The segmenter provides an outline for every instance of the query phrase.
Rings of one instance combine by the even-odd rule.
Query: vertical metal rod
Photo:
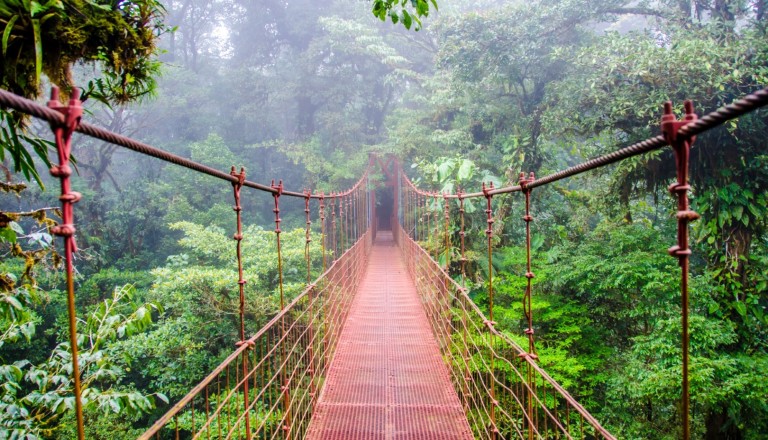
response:
[[[326,249],[326,243],[325,204],[325,198],[323,193],[320,193],[319,211],[321,230],[322,270],[323,274],[327,270]]]
[[[333,251],[333,261],[338,257],[337,246],[336,216],[336,198],[332,191],[331,195],[331,243]]]
[[[242,226],[242,208],[240,202],[240,197],[241,189],[245,181],[246,173],[243,167],[238,174],[233,165],[230,172],[232,176],[237,177],[238,181],[232,183],[235,202],[234,210],[236,213],[237,230],[233,237],[236,242],[236,254],[238,269],[238,279],[239,293],[240,341],[235,345],[239,346],[246,344],[245,323],[245,300],[244,289],[246,282],[244,276],[242,258],[242,250],[241,246],[243,237]],[[244,381],[243,386],[246,435],[247,440],[251,439],[249,409],[249,390],[247,377],[248,371],[248,367],[247,350],[242,352],[243,357],[242,362],[242,370]]]
[[[59,165],[54,166],[49,170],[52,176],[60,179],[61,191],[60,200],[62,204],[62,223],[51,228],[52,234],[63,237],[65,250],[65,265],[67,284],[67,297],[69,332],[70,347],[72,356],[72,368],[73,384],[78,440],[84,440],[85,436],[80,371],[78,358],[77,323],[75,303],[74,272],[74,253],[78,251],[74,237],[75,233],[73,204],[81,199],[81,194],[71,190],[71,183],[70,178],[72,170],[69,164],[71,153],[71,141],[72,135],[80,122],[83,111],[77,88],[73,89],[72,94],[67,106],[63,106],[59,100],[60,93],[58,87],[53,87],[48,107],[58,111],[65,116],[64,124],[60,125],[51,124],[51,128],[54,133]]]
[[[310,254],[311,234],[311,229],[310,206],[309,207],[311,195],[310,191],[305,191],[304,202],[305,200],[305,208],[304,210],[306,219],[305,238],[305,245],[306,275],[307,285],[311,284],[311,258]]]
[[[527,322],[527,329],[525,330],[528,340],[528,353],[524,354],[528,358],[534,360],[538,358],[536,354],[534,343],[534,330],[532,324],[533,320],[532,315],[532,280],[535,276],[531,268],[531,232],[530,225],[533,218],[530,214],[530,198],[531,190],[527,185],[535,180],[535,176],[533,172],[526,178],[525,173],[520,173],[519,180],[520,185],[525,198],[525,215],[522,217],[525,223],[526,235],[526,271],[525,275],[527,282],[523,300],[523,306],[524,316]],[[529,440],[533,440],[536,416],[534,414],[534,396],[536,385],[533,375],[533,367],[531,363],[527,361],[527,381],[528,385],[527,412],[528,424],[529,422],[528,436]]]
[[[433,225],[430,231],[430,238],[434,238],[435,257],[435,261],[439,263],[439,245],[440,241],[438,232],[439,230],[438,206],[439,208],[438,199],[438,193],[433,193],[431,198],[430,209],[432,212],[433,219],[432,220]]]
[[[469,394],[469,383],[471,379],[469,367],[469,354],[467,325],[468,327],[467,317],[468,311],[462,294],[460,302],[462,303],[462,326],[463,354],[465,371],[464,388],[465,412],[467,412],[469,403],[466,396]],[[460,223],[460,250],[461,254],[460,261],[462,289],[466,289],[466,264],[467,260],[465,252],[465,211],[463,194],[461,190],[458,191]]]
[[[445,222],[444,235],[444,244],[445,248],[444,252],[445,258],[445,263],[444,268],[448,271],[450,264],[450,237],[449,233],[450,223],[450,209],[448,200],[446,192],[443,194],[444,208],[444,218]]]
[[[308,329],[306,338],[308,342],[307,355],[309,359],[308,366],[308,373],[310,384],[309,390],[310,400],[313,400],[315,395],[315,379],[314,356],[314,332],[315,320],[314,313],[315,291],[314,286],[311,285],[311,251],[310,247],[312,242],[311,235],[311,225],[310,206],[311,192],[307,190],[304,197],[305,205],[306,228],[305,235],[305,254],[307,270],[307,279],[309,310],[308,321],[307,323]]]
[[[286,341],[285,315],[281,316],[281,384],[283,399],[284,422],[282,428],[284,438],[290,438],[290,402],[289,387],[286,368],[287,364],[287,357],[285,349]],[[280,233],[282,232],[280,227],[281,219],[280,217],[279,200],[283,190],[283,185],[281,180],[276,186],[273,180],[272,187],[277,191],[273,194],[274,204],[275,222],[276,226],[275,230],[277,251],[280,301],[280,308],[282,312],[285,308],[281,245]]]
[[[493,235],[492,197],[489,191],[495,189],[491,181],[489,187],[483,183],[482,190],[487,202],[487,207],[485,211],[487,215],[487,227],[486,231],[487,239],[488,277],[489,286],[488,290],[489,296],[489,322],[486,323],[488,330],[489,341],[490,369],[490,391],[491,405],[490,409],[491,425],[491,439],[497,439],[498,431],[496,424],[495,410],[498,403],[495,397],[495,373],[494,369],[495,359],[493,352],[494,339],[493,336],[494,319],[493,308],[494,304],[493,277],[492,241]]]
[[[690,402],[689,379],[689,347],[690,343],[689,328],[689,294],[688,290],[689,272],[689,257],[691,253],[689,247],[688,226],[690,222],[699,218],[699,214],[690,210],[688,198],[689,184],[689,166],[690,150],[695,138],[687,139],[680,139],[677,135],[680,128],[697,119],[691,100],[684,103],[686,115],[683,120],[678,121],[673,113],[671,102],[665,102],[661,125],[661,129],[668,143],[672,146],[675,156],[677,181],[669,187],[670,192],[677,197],[678,204],[677,221],[677,244],[668,249],[669,254],[678,259],[681,269],[682,343],[682,409],[681,422],[683,430],[683,440],[690,440]]]

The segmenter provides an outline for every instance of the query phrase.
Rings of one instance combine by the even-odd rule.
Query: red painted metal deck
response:
[[[412,280],[409,276],[390,232],[380,231],[370,257],[368,269],[351,309],[309,430],[308,439],[472,439],[470,428],[432,333]]]

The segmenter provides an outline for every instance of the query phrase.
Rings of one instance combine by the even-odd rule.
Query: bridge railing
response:
[[[544,371],[522,348],[496,328],[469,296],[466,289],[458,284],[398,223],[394,234],[404,259],[417,288],[444,359],[450,370],[453,385],[462,403],[474,436],[483,439],[506,438],[535,439],[573,438],[578,439],[593,438],[614,439],[612,435],[562,387]]]
[[[49,121],[54,133],[59,162],[50,173],[61,180],[62,224],[50,229],[53,234],[63,237],[75,409],[79,440],[85,437],[77,343],[78,339],[74,281],[75,224],[73,205],[83,197],[72,190],[70,160],[72,136],[75,131],[225,181],[234,186],[238,219],[237,245],[240,293],[240,346],[216,369],[141,438],[253,438],[300,437],[306,429],[316,397],[344,321],[350,298],[362,275],[375,228],[373,195],[364,184],[367,174],[348,192],[328,195],[286,191],[281,184],[265,185],[245,180],[245,172],[217,170],[81,121],[83,109],[75,91],[65,106],[55,90],[48,108],[0,89],[0,105]],[[698,119],[687,102],[685,118],[677,121],[668,102],[661,122],[662,134],[539,179],[522,175],[518,186],[486,188],[477,193],[442,195],[419,190],[401,173],[397,180],[399,211],[404,204],[414,211],[432,212],[425,203],[483,196],[487,201],[489,268],[491,264],[492,196],[516,191],[526,195],[526,212],[529,283],[524,298],[530,348],[523,350],[495,328],[493,321],[493,288],[489,275],[489,318],[485,317],[462,288],[407,234],[420,229],[419,239],[428,236],[431,228],[420,226],[416,216],[399,216],[404,223],[393,222],[395,233],[428,310],[434,332],[440,344],[476,435],[482,438],[516,437],[525,438],[612,438],[574,399],[536,364],[531,312],[530,229],[529,197],[531,190],[558,180],[670,145],[676,156],[677,182],[670,187],[678,201],[678,243],[668,251],[680,261],[682,310],[682,414],[683,438],[689,438],[688,353],[688,223],[698,217],[688,206],[688,155],[696,135],[768,104],[768,89],[761,90]],[[326,245],[338,259],[298,297],[285,307],[281,286],[281,311],[253,337],[245,339],[243,320],[243,274],[240,252],[241,231],[239,192],[244,186],[269,193],[275,198],[276,231],[280,269],[280,224],[278,200],[281,195],[305,199],[307,216],[307,259],[310,239],[309,200],[320,200],[322,228],[330,222],[324,217],[323,201],[331,201],[330,241],[323,237],[323,265],[325,269]],[[422,199],[402,198],[403,188]]]
[[[354,294],[364,273],[372,241],[372,233],[370,229],[360,237],[355,244],[337,259],[320,277],[227,358],[210,374],[142,435],[139,439],[179,439],[238,438],[249,439],[304,438],[319,392],[325,379],[328,366],[334,353]]]
[[[520,173],[518,184],[499,188],[483,183],[481,192],[444,194],[418,188],[398,166],[396,181],[396,238],[427,310],[435,336],[439,341],[457,392],[462,397],[470,424],[476,436],[482,438],[614,438],[582,406],[538,366],[535,346],[532,303],[531,230],[531,191],[536,188],[635,156],[670,146],[674,154],[676,178],[669,190],[677,200],[677,243],[667,250],[671,256],[678,259],[680,268],[681,324],[681,425],[684,439],[690,439],[689,350],[689,298],[688,289],[689,267],[689,223],[700,217],[690,207],[688,198],[690,150],[697,135],[768,104],[768,88],[754,92],[700,118],[695,115],[691,101],[685,101],[685,117],[677,120],[670,102],[665,103],[660,126],[662,134],[538,179],[532,173]],[[520,192],[525,197],[526,272],[527,286],[521,294],[529,348],[524,350],[496,328],[494,323],[493,252],[494,219],[492,199],[494,195]],[[450,200],[458,201],[460,221],[461,280],[465,279],[466,264],[464,218],[464,201],[471,198],[485,199],[486,210],[488,317],[469,298],[466,289],[455,282],[446,271],[450,264]],[[423,242],[436,254],[430,255],[417,241]],[[444,222],[438,219],[442,201]],[[442,234],[446,245],[439,245]]]
[[[245,170],[221,171],[81,121],[83,110],[76,88],[66,105],[60,102],[58,89],[54,88],[47,107],[0,89],[0,105],[49,121],[53,129],[59,164],[51,169],[51,175],[61,179],[62,224],[50,229],[53,234],[64,237],[70,341],[72,349],[72,375],[78,438],[84,439],[83,395],[80,382],[82,372],[78,362],[78,341],[73,255],[76,251],[74,206],[83,196],[71,190],[71,173],[70,159],[73,133],[78,132],[224,181],[234,189],[237,230],[234,236],[237,260],[240,307],[239,339],[233,352],[198,385],[177,403],[140,438],[246,438],[301,438],[306,431],[330,360],[333,356],[354,293],[363,275],[375,231],[373,195],[370,189],[369,168],[349,190],[327,194],[284,190],[282,181],[266,185],[246,180]],[[270,193],[274,201],[275,225],[280,311],[254,335],[248,338],[246,332],[245,296],[246,275],[243,268],[241,243],[243,236],[240,194],[243,187]],[[281,196],[303,199],[306,217],[305,267],[307,288],[288,304],[284,295],[280,207]],[[318,200],[321,238],[323,275],[311,283],[312,264],[309,251],[312,236],[310,203]]]

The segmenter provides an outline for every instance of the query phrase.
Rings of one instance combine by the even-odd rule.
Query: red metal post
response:
[[[236,242],[236,255],[238,268],[239,302],[240,332],[240,340],[235,344],[239,346],[246,344],[245,321],[245,304],[244,287],[247,282],[244,278],[241,243],[243,238],[242,227],[242,222],[240,198],[241,189],[246,178],[246,174],[243,167],[238,174],[236,169],[233,165],[229,174],[238,178],[238,182],[232,182],[235,203],[234,210],[236,212],[237,230],[233,237]],[[247,379],[248,371],[248,351],[243,351],[242,360],[243,386],[246,435],[246,439],[250,440],[251,436],[249,410],[249,383]]]
[[[305,256],[307,271],[306,277],[308,289],[309,315],[307,324],[308,328],[307,334],[308,342],[308,348],[307,352],[308,360],[308,372],[310,383],[310,388],[309,392],[312,400],[315,396],[315,377],[314,354],[314,331],[315,321],[314,310],[315,292],[314,287],[311,283],[311,251],[310,247],[312,242],[311,235],[311,225],[310,208],[311,192],[307,189],[304,194],[306,224],[305,237]]]
[[[62,223],[51,228],[52,234],[63,237],[65,249],[65,261],[67,284],[67,293],[70,345],[72,356],[72,369],[78,439],[85,439],[81,386],[80,370],[78,360],[78,351],[74,283],[73,255],[77,250],[76,242],[74,237],[75,233],[73,205],[81,199],[81,194],[72,191],[70,178],[72,170],[69,164],[71,153],[71,138],[80,122],[83,110],[79,98],[79,89],[73,89],[72,94],[67,106],[63,106],[59,100],[59,91],[58,87],[53,87],[48,107],[57,110],[65,116],[64,125],[50,124],[54,134],[58,156],[59,164],[49,169],[52,176],[60,179],[61,185]]]
[[[534,343],[534,330],[532,326],[532,280],[535,276],[532,271],[531,266],[531,237],[530,224],[533,218],[530,214],[530,199],[531,189],[527,186],[535,180],[535,176],[532,171],[527,179],[525,173],[520,173],[519,180],[519,184],[525,197],[525,214],[523,217],[526,227],[526,275],[527,283],[523,301],[523,310],[528,326],[525,332],[528,338],[528,352],[521,355],[532,359],[537,359]],[[533,369],[531,364],[527,363],[528,400],[527,409],[527,414],[529,426],[528,433],[529,440],[532,440],[534,435],[534,395],[536,387],[536,383],[533,379]]]
[[[491,403],[490,413],[491,421],[491,439],[496,439],[499,431],[496,425],[496,419],[495,415],[498,402],[495,397],[495,371],[494,367],[495,361],[493,351],[494,344],[492,327],[495,325],[493,310],[494,301],[493,281],[492,248],[493,227],[492,200],[493,195],[489,192],[494,189],[493,181],[487,186],[483,181],[482,190],[483,194],[487,202],[487,206],[485,211],[487,216],[487,228],[485,232],[487,236],[488,277],[489,287],[488,286],[489,301],[489,321],[485,324],[488,326],[489,340],[490,369],[491,379],[490,393]]]
[[[528,353],[532,358],[537,359],[534,341],[534,330],[532,324],[533,320],[532,313],[532,280],[535,276],[531,267],[531,230],[530,223],[534,220],[530,213],[530,201],[531,189],[526,186],[535,180],[535,176],[532,171],[528,178],[525,177],[525,173],[521,173],[519,183],[525,198],[525,214],[523,218],[526,226],[526,271],[525,276],[527,280],[527,284],[524,299],[524,312],[528,327],[525,331],[529,341],[529,348]]]
[[[462,332],[463,350],[464,372],[464,386],[463,399],[465,403],[464,407],[465,413],[469,410],[469,385],[471,378],[469,364],[469,351],[467,309],[466,304],[461,304],[462,314]],[[462,289],[466,289],[466,266],[467,260],[465,252],[465,213],[463,192],[459,190],[457,195],[459,200],[460,228],[459,237],[460,235],[460,249],[461,255],[460,259],[461,273],[461,285]],[[463,297],[458,300],[463,302]]]
[[[450,237],[449,233],[450,225],[450,209],[448,200],[446,192],[443,194],[444,210],[444,222],[445,220],[444,229],[444,244],[445,248],[444,252],[445,258],[445,263],[444,268],[448,271],[450,264]]]
[[[333,260],[335,261],[336,258],[338,258],[337,245],[338,237],[336,225],[336,198],[333,192],[330,194],[331,200],[331,243],[333,251]]]
[[[670,192],[677,197],[678,204],[677,221],[677,244],[668,249],[670,254],[678,259],[681,271],[682,329],[682,414],[683,440],[690,440],[690,408],[689,377],[688,373],[689,365],[689,297],[688,290],[689,268],[689,257],[691,253],[688,241],[688,226],[690,222],[699,218],[699,214],[690,210],[688,198],[689,184],[689,166],[690,150],[695,138],[685,139],[678,138],[678,131],[687,124],[697,119],[691,101],[685,101],[685,110],[686,114],[683,120],[678,121],[673,113],[671,101],[665,103],[661,126],[662,132],[673,150],[675,156],[677,181],[669,187]]]
[[[287,342],[286,336],[285,317],[281,317],[281,376],[283,400],[284,422],[282,428],[284,434],[284,438],[290,438],[290,385],[288,381],[286,368],[287,364],[285,346]],[[281,220],[280,216],[279,199],[283,191],[283,185],[282,180],[276,186],[273,179],[271,187],[277,191],[273,194],[275,219],[276,229],[275,227],[278,266],[280,302],[280,307],[281,311],[285,309],[281,247],[281,230],[280,226]]]
[[[326,235],[325,230],[326,226],[325,221],[325,198],[324,193],[321,192],[319,198],[319,213],[321,228],[321,240],[322,262],[322,271],[324,274],[327,268],[326,251]]]

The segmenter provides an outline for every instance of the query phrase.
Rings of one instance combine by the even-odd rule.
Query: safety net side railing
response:
[[[681,424],[684,440],[690,439],[689,353],[688,294],[689,260],[688,225],[699,216],[690,209],[688,198],[690,149],[697,135],[768,104],[768,89],[762,89],[698,119],[689,100],[685,102],[685,117],[679,120],[674,116],[672,103],[665,103],[660,135],[541,178],[536,178],[533,173],[520,173],[518,185],[499,188],[483,183],[482,191],[471,193],[442,194],[418,188],[399,167],[396,188],[395,237],[424,304],[435,336],[451,373],[454,388],[461,398],[471,427],[477,438],[516,438],[527,439],[572,438],[614,438],[596,419],[538,365],[531,304],[533,271],[531,265],[531,193],[532,189],[670,145],[675,157],[676,181],[668,188],[677,201],[677,243],[668,249],[669,254],[678,259],[681,270]],[[528,346],[526,351],[496,327],[493,316],[494,297],[493,276],[493,195],[521,192],[525,199],[526,270],[527,286],[521,294]],[[484,198],[487,244],[487,283],[488,311],[487,315],[472,301],[465,286],[467,260],[465,250],[465,199]],[[459,266],[459,284],[450,276],[451,205],[458,204]],[[431,256],[421,243],[435,253]]]
[[[304,438],[329,364],[333,356],[354,294],[364,272],[373,235],[369,230],[319,278],[309,286],[266,325],[244,343],[145,433],[139,439],[164,438],[188,438],[226,438],[251,439]]]
[[[450,372],[453,385],[461,401],[475,438],[534,438],[539,439],[562,438],[595,438],[614,439],[612,435],[552,378],[544,372],[527,352],[496,328],[470,297],[467,289],[456,282],[427,250],[422,247],[397,223],[395,236],[423,303],[434,334]],[[406,203],[424,203],[426,197],[414,196],[413,191],[404,190]]]
[[[73,256],[76,251],[73,205],[81,199],[81,194],[72,191],[70,158],[73,133],[77,132],[226,181],[232,185],[237,228],[234,235],[239,291],[239,340],[230,355],[139,438],[144,439],[228,438],[248,439],[301,438],[306,431],[353,296],[363,276],[375,233],[374,201],[369,174],[371,163],[357,182],[349,190],[327,194],[284,190],[282,181],[265,185],[246,180],[245,170],[224,172],[81,121],[83,110],[75,90],[66,105],[60,102],[58,89],[54,88],[47,107],[0,89],[0,106],[28,114],[48,122],[53,130],[59,164],[51,168],[51,174],[61,180],[62,223],[50,229],[52,233],[64,238],[70,344],[72,355],[72,374],[78,437],[84,440],[83,399],[80,383],[82,371],[78,364],[77,325]],[[280,308],[264,327],[250,337],[246,336],[245,293],[247,280],[243,268],[241,243],[243,239],[243,210],[240,203],[242,188],[250,188],[270,194],[273,200]],[[285,196],[303,199],[306,222],[305,258],[306,266],[306,288],[290,302],[284,295],[281,237],[280,199]],[[316,202],[322,253],[322,275],[311,281],[312,202]]]
[[[139,438],[144,439],[179,438],[206,439],[210,438],[265,439],[304,438],[330,363],[333,356],[353,298],[365,271],[373,237],[373,229],[368,229],[356,238],[353,227],[349,233],[340,233],[334,246],[347,250],[333,262],[328,269],[254,335],[246,340],[210,374]],[[350,198],[340,197],[338,228],[350,228],[354,213],[365,211],[356,201],[357,196],[362,196],[363,183],[350,190]]]

